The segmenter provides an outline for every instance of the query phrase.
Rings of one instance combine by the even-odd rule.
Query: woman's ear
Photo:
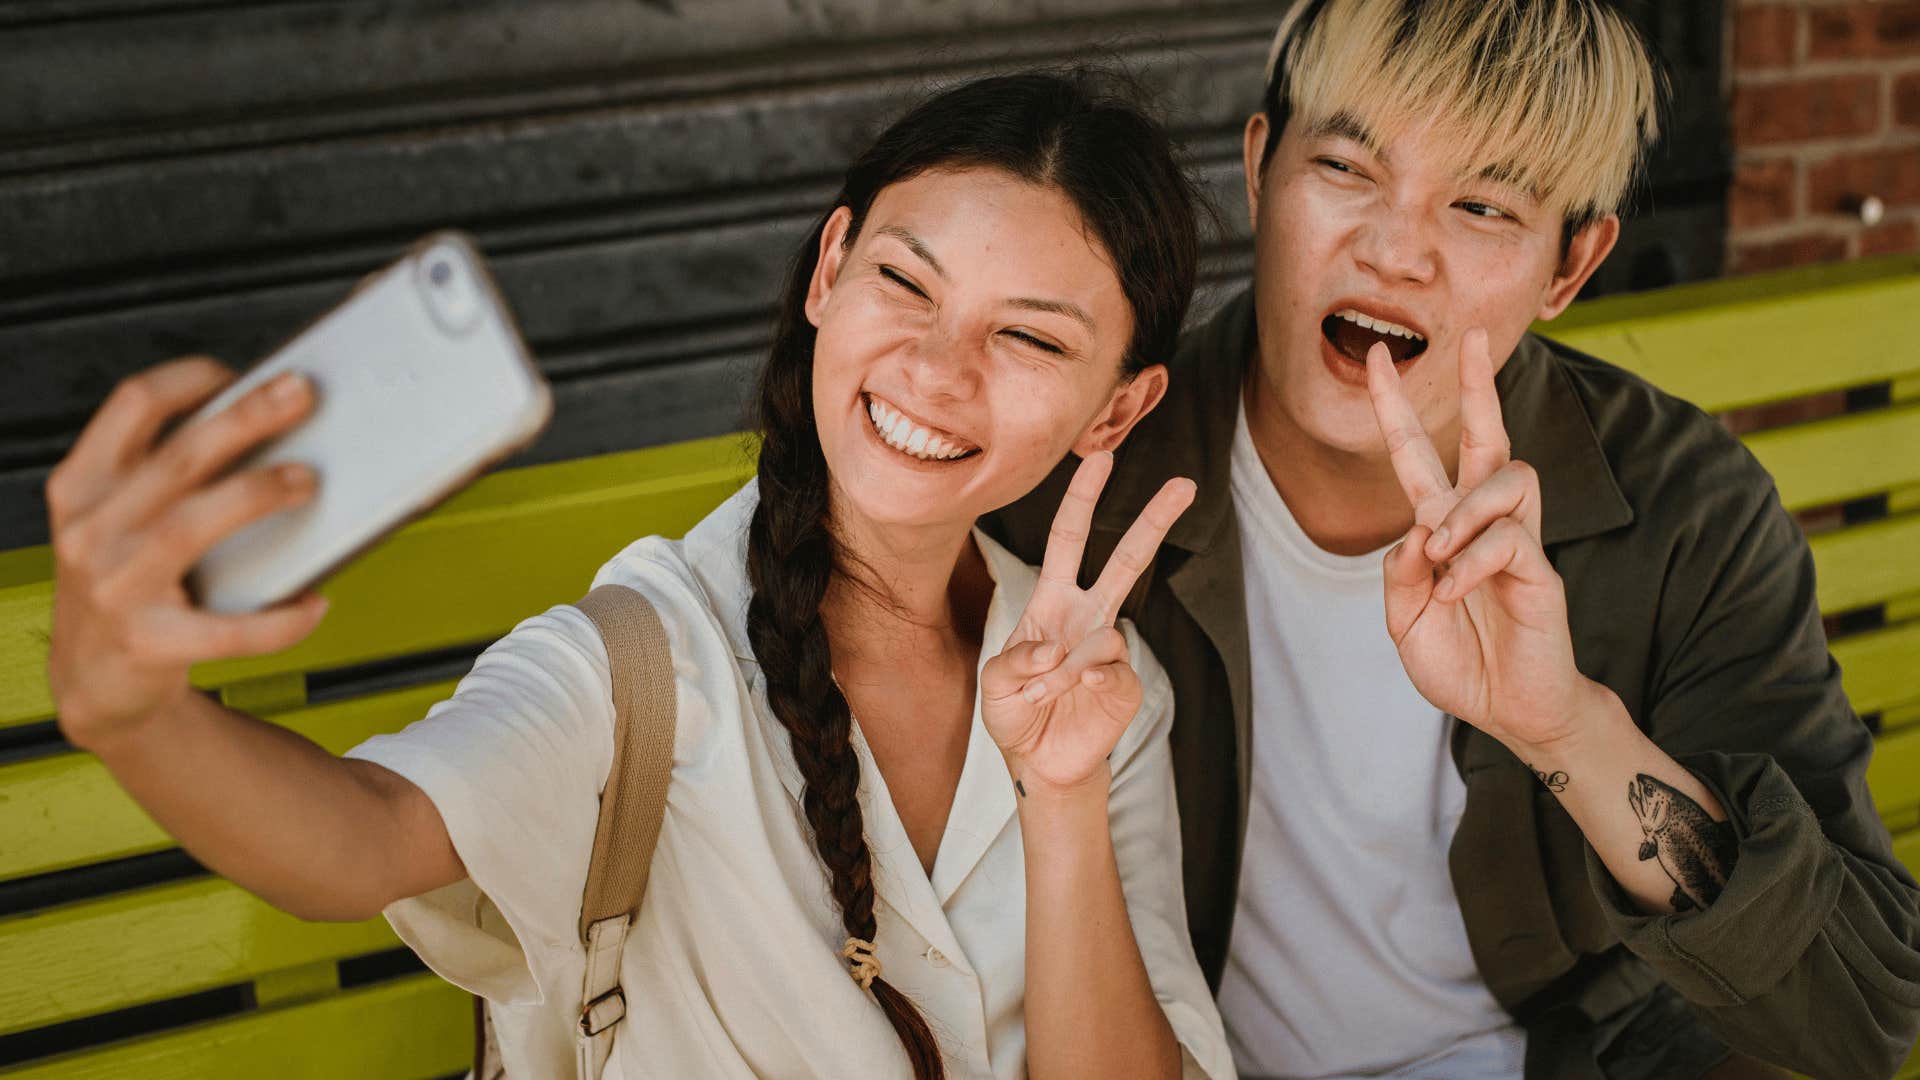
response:
[[[845,242],[851,222],[851,209],[840,205],[828,218],[821,232],[815,268],[811,277],[804,309],[807,319],[817,330],[820,326],[830,294],[837,281],[846,252]]]
[[[1072,447],[1074,453],[1082,457],[1095,453],[1116,449],[1136,425],[1148,415],[1163,399],[1168,385],[1168,371],[1164,364],[1154,364],[1139,372],[1116,389],[1107,405]]]

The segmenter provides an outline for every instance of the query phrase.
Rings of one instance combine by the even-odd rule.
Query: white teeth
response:
[[[955,444],[925,428],[919,427],[904,415],[875,399],[869,399],[868,413],[876,431],[887,444],[904,453],[926,460],[945,460],[961,457],[964,453]]]
[[[1352,309],[1345,309],[1336,313],[1336,316],[1347,320],[1367,329],[1416,341],[1425,341],[1424,337],[1413,330],[1385,320],[1371,317]]]

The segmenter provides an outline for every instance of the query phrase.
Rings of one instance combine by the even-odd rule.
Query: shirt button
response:
[[[924,954],[927,962],[935,968],[945,968],[950,963],[943,953],[935,947],[930,946]]]

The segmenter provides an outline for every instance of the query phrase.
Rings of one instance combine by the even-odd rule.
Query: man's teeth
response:
[[[1337,317],[1345,319],[1367,329],[1377,332],[1401,337],[1416,341],[1425,341],[1424,337],[1413,330],[1385,320],[1371,317],[1352,309],[1346,309],[1336,313]]]
[[[876,430],[887,444],[900,451],[927,460],[951,460],[962,456],[970,450],[956,445],[945,438],[912,423],[908,418],[876,399],[870,399],[868,409],[870,418]]]

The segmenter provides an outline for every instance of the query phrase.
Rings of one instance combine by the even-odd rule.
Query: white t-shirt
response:
[[[1237,1066],[1248,1077],[1340,1078],[1366,1076],[1471,1080],[1521,1076],[1525,1037],[1486,989],[1473,960],[1448,870],[1447,852],[1465,803],[1465,788],[1449,752],[1450,727],[1445,715],[1422,698],[1405,673],[1384,623],[1383,551],[1347,558],[1321,550],[1303,532],[1274,487],[1250,438],[1243,406],[1237,423],[1231,466],[1233,496],[1240,522],[1252,665],[1252,786],[1233,933],[1218,999]]]
[[[643,538],[603,565],[594,582],[633,586],[655,604],[670,637],[678,699],[678,724],[667,806],[644,905],[627,941],[621,977],[628,1010],[608,1059],[607,1077],[910,1076],[904,1052],[881,1010],[850,977],[838,952],[846,936],[799,804],[802,781],[747,644],[745,542],[757,490],[749,483],[679,542]],[[372,738],[349,754],[388,767],[421,787],[439,810],[472,880],[391,905],[386,914],[399,934],[437,973],[510,1011],[578,1000],[585,957],[576,932],[602,789],[611,766],[613,721],[608,658],[592,622],[565,605],[528,619],[487,650],[451,697],[400,733]],[[952,1077],[1024,1077],[1024,862],[1012,781],[976,707],[968,752],[931,878],[923,870],[863,740],[854,738],[862,773],[859,796],[874,867],[878,956],[886,977],[927,1015]],[[1187,936],[1167,731],[1173,703],[1165,674],[1127,625],[1132,661],[1144,684],[1144,705],[1112,755],[1111,832],[1133,930],[1154,990],[1183,1046],[1211,1077],[1232,1075],[1224,1034]],[[995,584],[981,656],[995,655],[1012,631],[1037,578],[1035,571],[976,531]],[[515,1077],[537,1077],[538,1046],[513,1045],[503,1021],[501,1051]],[[505,920],[508,946],[476,949],[475,922],[498,918]],[[565,1037],[564,1025],[546,1025],[547,1038]]]

